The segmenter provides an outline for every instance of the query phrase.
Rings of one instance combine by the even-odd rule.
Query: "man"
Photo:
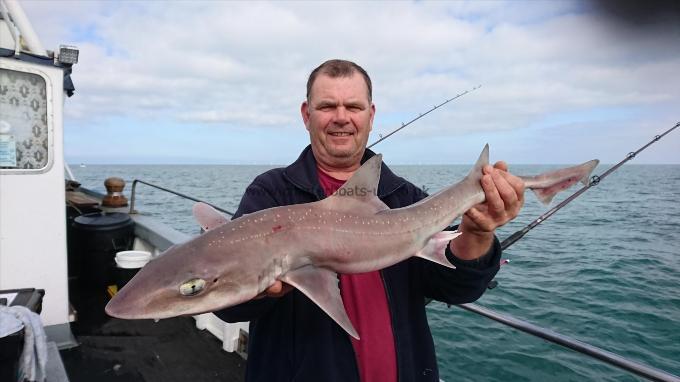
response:
[[[458,268],[452,269],[415,257],[379,271],[356,275],[340,275],[340,291],[349,317],[361,335],[360,341],[352,338],[303,294],[278,281],[261,296],[249,302],[217,312],[227,322],[250,321],[250,332],[246,381],[439,381],[433,343],[424,309],[424,298],[432,298],[452,304],[469,302],[478,299],[499,268],[500,246],[493,231],[516,216],[523,204],[523,182],[507,172],[507,166],[501,162],[484,168],[481,182],[488,201],[466,212],[458,229],[464,233],[448,245],[447,259]],[[294,163],[284,169],[273,169],[257,177],[248,188],[234,217],[271,207],[317,201],[329,195],[342,185],[374,153],[365,148],[375,115],[371,80],[363,68],[349,61],[329,60],[311,72],[307,85],[307,100],[301,104],[301,115],[312,142]],[[383,163],[377,195],[390,209],[407,206],[427,196],[424,192],[393,173]]]

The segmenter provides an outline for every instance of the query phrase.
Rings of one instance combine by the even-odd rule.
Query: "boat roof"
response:
[[[63,89],[70,98],[74,94],[75,88],[71,77],[72,69],[72,65],[59,62],[50,57],[29,53],[23,51],[16,55],[14,50],[3,48],[0,47],[0,57],[8,59],[13,59],[18,61],[53,67],[59,68],[63,70],[64,74]]]

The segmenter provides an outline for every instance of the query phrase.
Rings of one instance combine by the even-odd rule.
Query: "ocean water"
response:
[[[504,257],[511,260],[496,276],[499,286],[480,297],[479,304],[592,344],[634,360],[680,375],[680,165],[642,165],[628,164],[619,169],[531,232],[505,252]],[[460,309],[433,301],[427,309],[436,345],[441,377],[443,381],[636,381],[641,379],[629,373]],[[125,192],[129,196],[131,181],[137,178],[203,199],[234,212],[245,188],[256,175],[270,168],[265,166],[189,165],[137,165],[93,166],[72,168],[78,180],[86,187],[102,191],[105,177],[120,176],[129,182]],[[191,215],[191,202],[140,184],[137,191],[137,210],[157,218],[176,229],[195,235],[198,229]],[[469,166],[392,166],[393,170],[431,193],[461,179],[468,170]],[[519,217],[497,231],[501,240],[530,222],[548,209],[527,193],[525,207]],[[513,173],[531,175],[557,166],[513,166]],[[594,174],[602,174],[610,165],[599,165]],[[568,196],[568,192],[556,197],[556,203]]]

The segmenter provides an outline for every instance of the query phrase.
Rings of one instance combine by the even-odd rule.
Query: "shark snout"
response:
[[[130,312],[125,310],[125,304],[120,301],[123,299],[118,299],[114,297],[106,306],[105,309],[106,314],[113,317],[124,319],[131,319]]]
[[[123,319],[134,319],[157,318],[163,318],[161,317],[152,317],[148,304],[149,296],[141,292],[143,289],[139,288],[135,285],[130,285],[133,283],[129,283],[119,291],[108,303],[105,308],[105,312],[110,316]]]
[[[124,319],[164,318],[160,316],[156,317],[150,308],[149,302],[154,300],[155,298],[162,297],[163,292],[163,288],[152,288],[150,284],[139,275],[147,272],[143,269],[116,294],[112,298],[105,307],[105,311],[109,316]]]

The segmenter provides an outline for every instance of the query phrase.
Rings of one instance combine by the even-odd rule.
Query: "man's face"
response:
[[[372,127],[375,110],[374,105],[369,101],[367,85],[360,74],[356,73],[349,77],[332,78],[322,74],[317,77],[313,84],[310,95],[310,99],[302,104],[301,111],[305,127],[309,131],[312,148],[315,156],[322,166],[333,168],[342,168],[358,166],[366,146],[369,133]]]

